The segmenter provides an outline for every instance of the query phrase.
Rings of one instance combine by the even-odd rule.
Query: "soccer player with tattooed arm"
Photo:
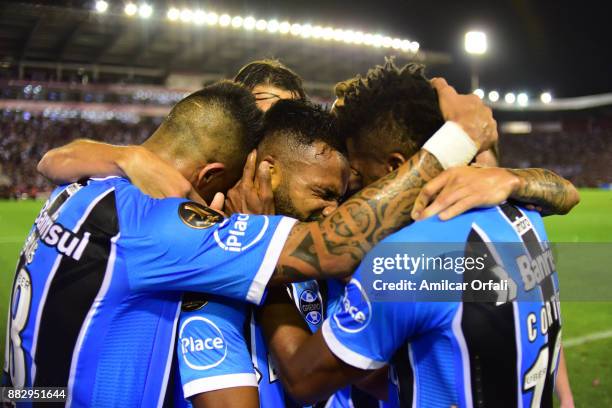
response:
[[[424,243],[432,243],[438,251],[427,255],[452,256],[444,252],[444,246],[461,244],[461,252],[482,254],[487,261],[483,273],[459,275],[459,282],[471,282],[480,279],[513,282],[512,290],[491,291],[479,299],[471,292],[460,293],[458,298],[424,298],[411,294],[378,301],[370,285],[374,271],[366,258],[347,286],[340,308],[326,319],[321,330],[312,336],[296,313],[285,291],[275,289],[269,295],[265,306],[259,309],[260,319],[286,389],[298,402],[309,403],[323,400],[336,389],[360,380],[388,364],[392,365],[399,380],[401,406],[430,407],[471,406],[521,407],[552,407],[552,391],[556,388],[563,406],[572,406],[561,346],[561,316],[559,306],[559,285],[545,231],[539,214],[509,202],[497,206],[494,198],[490,208],[475,209],[449,220],[471,206],[462,199],[471,188],[470,180],[479,188],[494,189],[498,187],[478,178],[488,171],[507,172],[502,169],[457,168],[432,180],[422,190],[411,215],[419,221],[392,234],[370,251],[377,256],[385,253],[385,248],[401,246],[401,251],[409,256],[420,257]],[[422,125],[431,119],[397,103],[399,89],[420,89],[423,96],[429,92],[419,71],[387,65],[369,73],[367,78],[350,86],[337,116],[350,127],[349,155],[353,167],[364,180],[378,177],[390,168],[380,165],[380,145],[385,147],[393,160],[400,161],[422,147],[426,134]],[[532,197],[525,201],[542,206],[548,211],[566,213],[578,200],[577,194],[554,174],[534,169],[526,171],[541,181],[530,187],[519,187],[521,194]],[[430,277],[426,268],[417,268],[411,278],[417,285]],[[432,94],[415,102],[419,107],[432,106]],[[502,194],[498,191],[483,194]]]

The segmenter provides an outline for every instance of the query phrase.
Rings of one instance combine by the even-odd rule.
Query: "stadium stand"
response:
[[[88,110],[87,106],[96,107],[96,103],[79,103],[60,109],[52,104],[44,103],[36,109],[24,110],[0,108],[0,197],[5,198],[32,198],[49,191],[52,185],[36,172],[36,164],[43,154],[49,149],[66,143],[77,138],[87,138],[119,144],[135,144],[141,142],[154,131],[167,107],[151,112],[148,105],[127,105],[133,108],[127,112],[115,107],[115,112]],[[521,112],[509,113],[498,111],[494,114],[499,115],[501,164],[506,167],[541,167],[548,168],[571,180],[576,186],[610,188],[612,180],[612,109],[595,108],[578,112],[560,112],[548,113],[543,117],[537,113]],[[529,124],[519,128],[518,135],[509,124]],[[0,101],[0,106],[6,103],[6,99]]]

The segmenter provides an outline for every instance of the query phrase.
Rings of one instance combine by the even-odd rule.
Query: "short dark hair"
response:
[[[231,81],[219,81],[189,95],[177,103],[172,109],[162,126],[174,138],[166,142],[184,145],[180,150],[186,154],[206,154],[207,158],[222,161],[238,161],[244,158],[260,142],[263,116],[262,112],[258,109],[252,93],[244,87]]]
[[[294,96],[300,99],[305,99],[306,95],[301,78],[296,73],[276,59],[265,59],[253,61],[241,68],[237,75],[235,76],[234,81],[242,84],[252,91],[258,85],[265,84],[269,84],[288,91],[294,94]]]
[[[411,155],[424,144],[426,140],[442,126],[444,121],[438,102],[437,94],[424,74],[424,65],[412,63],[398,69],[390,58],[382,65],[370,70],[365,78],[356,78],[343,82],[341,89],[337,87],[335,92],[344,97],[344,104],[335,108],[344,136],[359,138],[368,133],[375,133],[381,129],[395,135],[397,144],[405,155]]]
[[[337,121],[334,115],[321,106],[304,100],[279,100],[265,113],[263,129],[264,135],[262,144],[272,144],[279,143],[290,148],[298,148],[304,146],[309,146],[318,141],[323,142],[333,149],[338,151],[346,156],[346,148],[345,141],[341,135]],[[284,140],[277,140],[281,136]]]

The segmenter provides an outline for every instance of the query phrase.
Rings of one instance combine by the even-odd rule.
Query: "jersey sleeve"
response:
[[[364,273],[371,273],[364,260],[345,289],[344,295],[334,311],[323,324],[322,333],[325,340],[332,353],[349,365],[363,369],[377,369],[388,363],[398,348],[402,346],[414,336],[442,325],[448,315],[452,312],[454,303],[432,301],[426,302],[418,302],[413,300],[385,301],[371,301],[366,285],[371,284]],[[421,236],[421,228],[411,228],[394,235],[382,242],[405,243],[402,247],[406,253],[415,257],[420,256],[420,249],[413,245]],[[414,275],[414,280],[425,279],[426,271],[417,268]],[[384,254],[380,244],[371,252]]]
[[[405,341],[407,334],[407,325],[411,319],[412,309],[399,310],[398,303],[382,302],[371,302],[361,283],[358,272],[347,285],[338,309],[324,321],[322,329],[323,336],[332,353],[349,365],[363,369],[376,369],[385,365],[391,358],[395,350]]]
[[[117,252],[119,258],[125,263],[130,288],[136,291],[151,290],[203,292],[257,304],[261,302],[268,282],[273,272],[287,237],[295,222],[292,218],[277,216],[235,214],[226,219],[212,210],[199,204],[179,199],[156,199],[146,198],[139,197],[122,200],[129,203],[119,214],[121,231]]]
[[[249,307],[245,303],[216,298],[209,301],[187,305],[193,311],[185,311],[185,306],[180,318],[177,345],[176,349],[180,381],[185,399],[198,394],[221,389],[248,386],[258,387],[253,366],[244,335],[244,326]]]

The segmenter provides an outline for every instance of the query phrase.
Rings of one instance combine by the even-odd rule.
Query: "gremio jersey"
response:
[[[175,406],[182,407],[192,406],[187,399],[197,394],[226,388],[250,386],[258,387],[261,406],[265,408],[287,407],[298,406],[285,393],[271,358],[260,327],[255,321],[253,308],[244,303],[216,297],[187,294],[185,298],[179,324],[178,340],[176,348],[178,375],[175,397]],[[341,299],[344,284],[334,282],[323,282],[321,288],[317,281],[313,280],[287,285],[287,289],[312,331],[316,331],[321,325],[326,314],[324,299],[329,292],[334,300],[331,304],[337,303]],[[201,347],[193,346],[201,343]]]
[[[183,308],[178,327],[178,339],[176,347],[177,365],[174,405],[178,407],[192,407],[188,399],[198,394],[226,388],[254,386],[258,388],[261,408],[300,407],[285,392],[266,345],[261,328],[255,321],[252,307],[244,303],[216,297],[188,293],[183,300]],[[313,333],[321,327],[324,317],[338,309],[344,290],[344,283],[336,280],[320,281],[311,280],[287,285],[288,292]],[[362,407],[397,407],[396,387],[390,383],[390,397],[388,402],[380,402],[350,386],[337,391],[328,401],[320,403],[317,407],[335,408]]]
[[[294,220],[283,217],[236,215],[226,219],[206,207],[180,199],[153,199],[143,194],[125,179],[115,177],[89,181],[86,185],[74,184],[56,190],[41,211],[21,253],[13,285],[9,316],[3,384],[16,387],[31,386],[68,386],[68,406],[158,406],[162,403],[170,368],[181,295],[186,290],[214,293],[233,299],[259,304]]]
[[[459,291],[458,298],[465,301],[443,302],[390,302],[370,301],[365,284],[371,271],[367,270],[364,262],[346,289],[342,309],[324,322],[322,330],[326,343],[336,356],[350,365],[364,369],[373,369],[392,362],[399,378],[402,406],[425,407],[552,407],[552,396],[561,342],[561,322],[558,298],[558,281],[542,222],[539,214],[506,204],[499,207],[471,211],[444,223],[435,217],[414,224],[390,236],[382,243],[409,243],[402,248],[415,258],[421,254],[410,254],[411,243],[431,242],[436,243],[479,243],[488,264],[485,270],[493,278],[503,270],[517,291],[519,300],[496,302],[467,302],[468,291]],[[419,269],[414,277],[422,281],[428,276]],[[469,280],[465,273],[461,279]]]

